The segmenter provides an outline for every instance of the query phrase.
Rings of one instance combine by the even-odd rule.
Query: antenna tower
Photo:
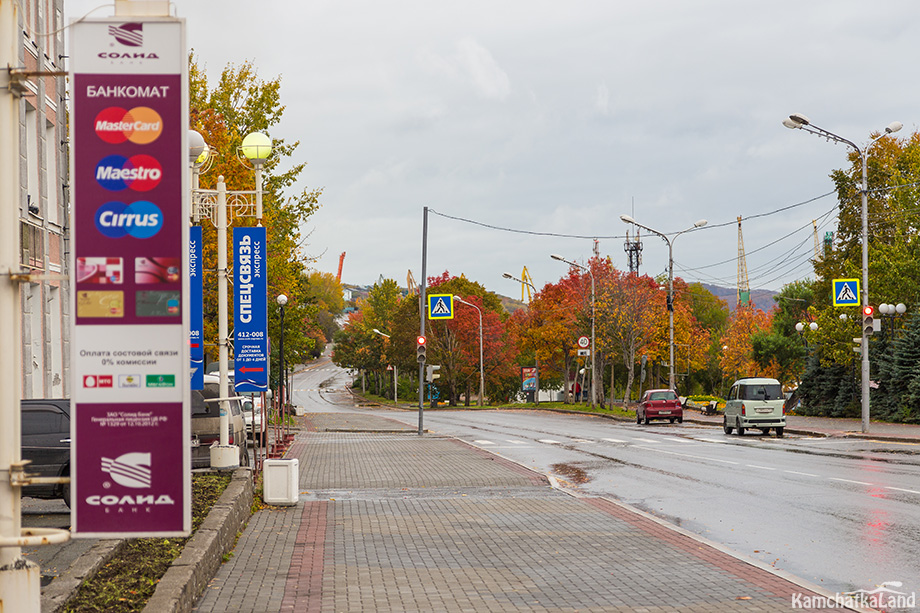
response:
[[[624,244],[624,250],[627,254],[629,272],[632,273],[638,274],[640,265],[642,262],[642,254],[641,254],[643,247],[638,229],[636,232],[635,238],[631,239],[627,230],[627,239]]]
[[[820,253],[819,249],[820,245],[817,226],[816,220],[813,220],[814,249],[814,259],[817,261],[820,257]]]
[[[737,216],[738,230],[738,266],[737,289],[737,306],[747,306],[750,302],[750,291],[748,274],[742,232],[742,216]]]

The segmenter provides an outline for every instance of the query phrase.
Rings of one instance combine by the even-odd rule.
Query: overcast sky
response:
[[[675,276],[735,288],[738,249],[736,217],[741,216],[751,287],[777,290],[790,281],[811,276],[812,220],[817,219],[821,236],[835,226],[833,193],[829,173],[846,165],[847,148],[780,124],[792,111],[806,114],[815,124],[861,144],[892,121],[903,121],[905,137],[920,125],[920,4],[914,0],[831,0],[752,2],[705,0],[555,2],[507,0],[440,2],[403,0],[211,2],[176,1],[174,12],[188,22],[188,42],[214,79],[226,64],[251,60],[265,79],[281,75],[285,118],[271,136],[301,141],[297,161],[308,162],[301,187],[323,187],[322,209],[310,219],[308,254],[318,270],[336,273],[340,252],[346,252],[343,282],[370,285],[382,275],[405,285],[408,269],[420,279],[423,206],[430,207],[428,274],[461,273],[499,293],[519,297],[520,287],[500,276],[507,271],[519,277],[525,265],[539,288],[565,274],[565,265],[550,259],[551,252],[581,262],[591,256],[594,236],[617,268],[626,269],[624,213],[661,232],[674,234],[705,218],[709,225],[674,242]],[[669,254],[664,240],[645,237],[641,273],[666,274]],[[100,0],[64,0],[68,20],[98,7]],[[492,227],[554,236],[503,231],[444,217],[463,218]],[[807,201],[811,202],[778,214],[754,217]],[[103,18],[114,11],[108,6],[92,13]]]

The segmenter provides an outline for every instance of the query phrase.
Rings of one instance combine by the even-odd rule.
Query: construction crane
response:
[[[418,294],[418,286],[415,280],[411,270],[412,269],[408,270],[406,281],[407,281],[407,296],[416,295]]]
[[[744,256],[744,238],[741,234],[741,217],[739,214],[738,219],[738,306],[747,306],[751,299],[751,286],[747,276],[747,260]]]
[[[337,275],[337,282],[341,282],[344,260],[347,252],[342,252],[339,258],[338,270]]]
[[[820,258],[819,245],[820,245],[819,241],[817,225],[816,220],[813,220],[814,247],[814,258],[816,262]]]
[[[742,216],[737,216],[738,230],[738,266],[737,289],[737,304],[739,307],[748,305],[750,301],[750,291],[748,274],[742,232]]]

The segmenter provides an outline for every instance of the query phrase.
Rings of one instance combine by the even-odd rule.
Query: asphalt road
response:
[[[920,591],[920,447],[912,444],[815,438],[789,435],[781,439],[759,435],[727,436],[720,429],[685,424],[641,426],[586,416],[531,412],[430,411],[425,413],[426,428],[456,437],[559,479],[563,485],[586,494],[614,497],[724,545],[836,592],[873,587],[886,581],[901,581],[905,592]],[[414,424],[413,413],[385,414]]]

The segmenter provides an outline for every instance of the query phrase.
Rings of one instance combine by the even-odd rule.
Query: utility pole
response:
[[[11,0],[0,0],[0,68],[7,83],[0,84],[0,610],[38,613],[40,609],[40,572],[38,566],[22,557],[21,546],[21,486],[13,483],[17,473],[21,475],[20,403],[21,391],[21,332],[18,282],[10,276],[19,270],[19,225],[20,179],[19,105],[9,69],[19,67],[19,5]]]

